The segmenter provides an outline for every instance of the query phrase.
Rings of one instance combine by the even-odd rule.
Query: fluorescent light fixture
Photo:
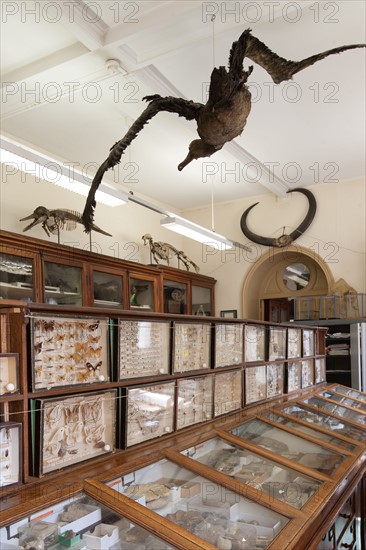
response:
[[[223,236],[205,228],[199,225],[177,216],[170,216],[160,221],[161,226],[202,243],[214,246],[216,245],[225,249],[230,249],[234,247],[234,243],[230,241]]]
[[[36,181],[43,180],[84,196],[88,195],[91,185],[92,180],[73,167],[69,166],[37,152],[1,137],[0,141],[1,151],[1,155],[0,159],[1,163],[8,165],[13,170],[8,172],[9,176],[19,170],[25,173],[29,173],[35,177]],[[96,194],[96,201],[112,207],[118,206],[128,203],[129,193],[118,190],[107,184],[101,184]]]

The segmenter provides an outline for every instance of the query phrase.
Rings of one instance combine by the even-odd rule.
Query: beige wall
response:
[[[252,247],[250,252],[239,249],[232,251],[218,251],[179,236],[160,227],[161,215],[131,203],[121,207],[113,208],[97,205],[95,222],[114,237],[108,237],[93,233],[94,250],[106,254],[143,263],[150,263],[148,249],[142,245],[141,235],[148,232],[157,240],[168,242],[185,251],[201,268],[201,273],[217,278],[216,303],[216,313],[223,309],[236,309],[241,316],[242,291],[246,275],[255,262],[264,256],[271,257],[271,248],[248,243],[241,231],[239,223],[242,212],[250,205],[259,201],[248,217],[248,226],[256,233],[272,237],[280,236],[284,225],[288,234],[300,223],[307,211],[307,200],[302,194],[294,193],[281,200],[270,194],[224,204],[215,205],[215,231]],[[322,258],[329,268],[335,280],[342,277],[359,292],[366,293],[366,259],[365,180],[353,180],[348,182],[314,185],[310,187],[317,200],[317,211],[314,221],[304,235],[296,241],[300,246],[309,249]],[[32,176],[18,173],[6,178],[2,177],[1,192],[0,228],[21,234],[27,222],[19,222],[19,218],[29,215],[39,204],[51,208],[66,208],[82,212],[86,200],[42,181],[36,182]],[[89,239],[80,226],[74,231],[61,233],[61,243],[88,249]],[[211,228],[211,207],[182,212],[184,216],[206,227]],[[27,235],[44,239],[48,238],[40,226],[30,231]],[[51,236],[52,241],[57,242],[56,236]],[[177,266],[173,259],[172,266]]]

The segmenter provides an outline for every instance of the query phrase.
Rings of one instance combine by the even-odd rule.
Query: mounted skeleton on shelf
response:
[[[159,264],[159,260],[163,260],[167,262],[168,265],[170,265],[170,259],[175,255],[178,260],[178,267],[180,261],[184,264],[187,270],[189,271],[191,265],[198,274],[200,268],[191,260],[187,256],[183,251],[180,251],[173,246],[168,243],[163,242],[159,241],[153,241],[151,234],[146,234],[142,236],[142,237],[145,245],[149,244],[151,257],[154,259],[157,264]]]

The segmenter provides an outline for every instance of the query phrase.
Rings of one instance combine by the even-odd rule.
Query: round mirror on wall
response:
[[[292,263],[287,266],[284,271],[283,277],[283,281],[285,285],[289,290],[294,291],[299,291],[306,287],[309,283],[310,276],[310,272],[308,268],[305,264],[301,263]]]

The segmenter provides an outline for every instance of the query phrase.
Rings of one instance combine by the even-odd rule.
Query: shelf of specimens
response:
[[[126,423],[125,445],[128,447],[135,444],[164,435],[173,431],[174,427],[174,410],[175,382],[167,382],[169,383],[153,384],[139,387],[127,388],[123,388],[122,401],[125,413]]]
[[[182,379],[177,380],[177,430],[200,422],[206,421],[211,419],[213,414],[213,375],[204,376]]]
[[[215,417],[241,408],[242,404],[242,370],[234,370],[236,371],[225,372],[216,374],[214,380],[214,415]]]
[[[20,550],[24,548],[33,548],[37,550],[48,548],[55,550],[61,550],[67,548],[74,548],[79,550],[96,549],[123,550],[174,550],[174,547],[93,499],[80,492],[74,497],[53,505],[15,523],[0,529],[1,545],[5,550]]]
[[[0,396],[13,394],[19,392],[19,379],[18,374],[19,362],[19,358],[18,354],[14,353],[0,353]]]
[[[119,366],[118,368],[120,380],[145,376],[149,376],[169,373],[169,341],[170,323],[162,321],[128,320],[118,320]]]
[[[312,397],[307,399],[304,399],[304,403],[307,403],[312,406],[330,413],[336,415],[340,416],[343,418],[351,420],[358,422],[362,424],[366,424],[366,416],[363,414],[335,404],[320,398],[316,397]]]
[[[318,384],[318,383],[326,381],[326,359],[325,357],[315,358],[315,383]]]
[[[20,467],[21,457],[20,453],[21,445],[21,433],[22,427],[20,423],[10,422],[5,422],[0,424],[0,487],[4,487],[10,485],[15,484],[20,482]]]
[[[251,325],[247,324],[244,329],[245,337],[245,362],[265,361],[266,345],[266,330],[264,326],[256,325]]]
[[[361,402],[345,396],[339,395],[334,392],[330,391],[327,390],[320,393],[319,394],[319,395],[331,400],[347,406],[351,407],[360,411],[364,413],[366,413],[366,403]]]
[[[366,394],[350,388],[349,387],[341,386],[336,386],[332,388],[334,389],[333,390],[344,395],[366,402]]]
[[[321,486],[321,482],[275,462],[215,437],[181,453],[215,470],[223,473],[241,482],[251,486],[299,510]]]
[[[75,317],[65,317],[44,315],[40,316],[36,315],[30,318],[30,335],[32,378],[32,391],[50,388],[109,381],[108,348],[109,319],[105,318]]]
[[[312,427],[303,424],[294,420],[289,419],[282,416],[273,409],[269,411],[262,414],[261,416],[270,420],[277,423],[293,429],[299,432],[309,435],[318,439],[320,443],[325,442],[336,446],[342,449],[352,452],[356,449],[356,445],[339,438],[330,434],[317,430]]]
[[[184,372],[193,370],[206,369],[210,367],[210,354],[211,328],[211,324],[191,323],[174,323],[173,355],[173,370],[175,373],[180,372]]]
[[[215,329],[215,367],[224,367],[234,365],[240,365],[243,361],[243,325],[235,323],[229,323],[225,324],[216,324]]]
[[[173,523],[172,530],[176,524],[218,548],[246,548],[251,550],[267,547],[280,532],[289,520],[284,516],[271,510],[198,475],[167,460],[163,460],[124,476],[114,486],[115,490],[134,500]]]
[[[245,403],[247,404],[262,400],[267,398],[271,398],[283,394],[284,388],[284,363],[276,363],[272,364],[253,366],[247,366],[245,370]]]
[[[302,361],[289,361],[286,368],[287,374],[287,393],[301,389],[302,379]]]
[[[34,451],[36,455],[34,466],[35,474],[42,475],[113,451],[115,443],[116,390],[94,392],[52,399],[42,399],[32,400],[32,409],[35,413],[36,425],[33,442]]]
[[[287,358],[298,358],[302,356],[302,333],[301,329],[297,328],[287,328]]]
[[[307,423],[310,425],[318,426],[331,432],[336,435],[340,435],[348,437],[358,442],[363,441],[365,437],[365,432],[361,426],[357,427],[349,423],[343,419],[336,418],[321,411],[320,410],[314,411],[301,404],[294,405],[289,405],[281,408],[281,412]]]
[[[231,430],[232,434],[240,438],[254,443],[265,449],[322,473],[331,476],[346,458],[339,453],[307,440],[300,436],[299,437],[258,419],[253,419]]]
[[[309,356],[313,356],[315,353],[315,344],[314,331],[312,330],[303,329],[302,332],[302,341],[303,357]]]
[[[285,328],[271,327],[269,329],[269,355],[268,360],[273,361],[279,359],[286,359],[286,354],[287,332]]]
[[[314,384],[314,363],[313,359],[308,359],[310,360],[303,360],[302,363],[302,383],[301,387],[304,388],[311,386]]]

